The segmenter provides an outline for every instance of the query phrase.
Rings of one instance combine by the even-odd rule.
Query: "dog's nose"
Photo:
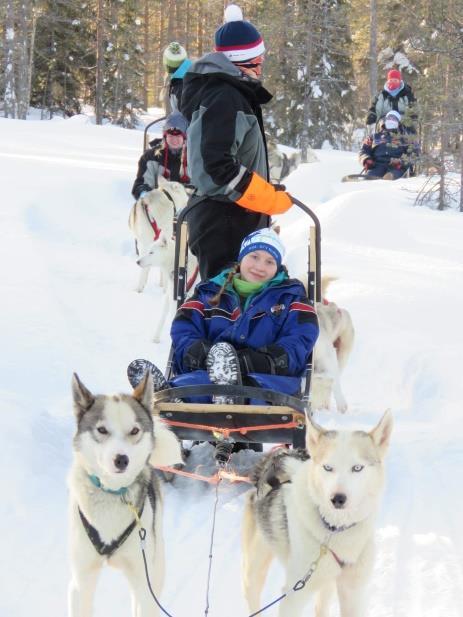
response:
[[[331,501],[333,505],[336,509],[342,509],[344,506],[347,500],[347,496],[344,494],[340,493],[336,493],[331,499]]]
[[[129,459],[127,455],[121,454],[117,454],[114,460],[114,462],[115,466],[118,470],[123,471],[127,468],[129,461]]]

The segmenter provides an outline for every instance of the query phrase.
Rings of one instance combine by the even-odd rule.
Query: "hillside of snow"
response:
[[[108,126],[98,127],[79,117],[49,122],[0,120],[2,310],[0,376],[2,427],[0,440],[3,498],[0,504],[0,517],[5,555],[0,561],[0,616],[5,617],[45,617],[65,615],[68,576],[66,475],[70,464],[74,423],[70,393],[71,372],[76,371],[89,389],[95,392],[129,391],[125,373],[128,361],[144,356],[164,367],[169,349],[168,324],[160,344],[151,343],[161,293],[153,274],[143,295],[133,292],[139,273],[126,220],[133,201],[130,192],[142,146],[142,133]],[[388,482],[377,526],[378,554],[371,584],[368,617],[461,617],[463,613],[463,535],[461,527],[463,450],[462,393],[463,216],[455,211],[438,212],[413,206],[414,192],[423,182],[419,178],[341,185],[341,176],[359,171],[355,154],[333,151],[317,151],[318,162],[300,166],[286,182],[289,191],[316,211],[322,226],[322,271],[338,277],[327,296],[350,311],[356,331],[355,348],[342,380],[350,411],[343,417],[333,411],[317,414],[317,420],[325,426],[372,427],[386,408],[393,409],[395,428],[387,463]],[[165,537],[168,564],[162,602],[174,617],[204,615],[210,532],[215,489],[180,477],[165,487]],[[210,617],[247,617],[240,590],[240,527],[245,485],[220,486],[210,597]],[[95,617],[125,617],[131,613],[127,583],[119,573],[106,569],[98,585]],[[305,215],[295,207],[280,219],[291,274],[304,275],[308,226]],[[208,443],[194,448],[189,465],[213,474]],[[265,589],[265,603],[281,593],[282,571],[275,565]],[[258,455],[241,451],[232,461],[239,471],[246,471]]]

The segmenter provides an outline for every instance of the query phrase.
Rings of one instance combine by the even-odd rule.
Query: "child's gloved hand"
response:
[[[368,158],[364,160],[363,165],[364,169],[367,170],[373,167],[374,166],[374,162],[373,159],[369,158]]]
[[[255,373],[260,373],[271,374],[275,372],[272,369],[272,362],[270,357],[266,354],[250,348],[245,348],[237,351],[238,356],[240,363],[241,372],[244,374]]]
[[[183,357],[183,364],[186,369],[191,370],[205,369],[206,367],[205,361],[208,353],[212,345],[210,342],[204,339],[201,339],[196,341],[189,347],[185,350]]]

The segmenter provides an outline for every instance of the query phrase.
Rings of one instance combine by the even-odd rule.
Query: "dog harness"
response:
[[[103,542],[97,529],[91,525],[78,506],[79,515],[88,538],[99,555],[109,558],[118,550],[131,534],[137,523],[135,518],[126,529],[114,540],[109,545]],[[148,496],[153,511],[155,511],[156,499],[153,487],[150,483],[142,493],[141,505],[138,509],[138,518],[141,518],[143,511],[146,498]],[[123,495],[127,490],[123,493],[119,493],[116,491],[109,491],[103,488],[100,483],[100,488],[106,492]]]
[[[154,234],[154,241],[157,241],[161,233],[162,229],[158,226],[157,222],[154,217],[151,217],[148,209],[148,205],[143,201],[143,207],[145,215],[151,226],[153,230]],[[174,200],[167,190],[161,189],[162,191],[172,204],[173,208],[173,232],[172,239],[175,239],[175,229],[177,212]]]

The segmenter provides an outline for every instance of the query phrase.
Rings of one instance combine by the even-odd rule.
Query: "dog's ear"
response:
[[[72,392],[73,396],[74,408],[76,415],[79,418],[92,406],[95,400],[94,396],[85,386],[75,372],[72,379]]]
[[[311,453],[315,450],[324,431],[320,426],[315,423],[312,419],[307,416],[306,425],[306,447],[309,453]]]
[[[148,410],[151,411],[153,406],[153,395],[154,391],[153,386],[153,379],[150,371],[147,371],[143,378],[134,390],[133,397],[140,402],[140,404]]]
[[[384,414],[377,426],[369,433],[380,453],[381,458],[383,458],[386,452],[388,447],[393,426],[393,417],[389,408]]]

